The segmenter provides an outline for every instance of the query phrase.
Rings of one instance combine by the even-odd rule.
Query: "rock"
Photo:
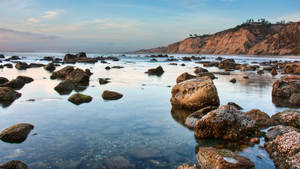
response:
[[[156,67],[158,68],[148,69],[148,71],[144,73],[146,73],[149,75],[152,75],[161,76],[164,72],[163,68],[160,66]]]
[[[208,70],[200,67],[196,67],[194,71],[195,74],[204,73],[204,72],[208,72]]]
[[[175,85],[172,89],[172,96],[171,101],[172,105],[176,105],[184,108],[196,110],[199,109],[209,106],[219,106],[219,99],[216,87],[215,86],[211,79],[207,77],[202,77],[200,78],[190,79]]]
[[[273,77],[274,76],[278,74],[275,68],[274,67],[270,73]]]
[[[22,59],[18,56],[11,56],[10,58],[6,59],[6,61],[16,60],[20,60]]]
[[[230,75],[232,73],[228,72],[213,72],[214,74],[223,75]]]
[[[285,110],[287,111],[279,112],[277,113],[272,116],[272,119],[283,125],[292,126],[296,128],[300,129],[300,111],[292,110]]]
[[[2,54],[0,54],[0,58],[4,58],[6,57]]]
[[[20,90],[18,89],[24,88],[22,87],[26,84],[25,83],[22,79],[14,79],[1,85],[0,86],[1,87],[9,87],[13,89]]]
[[[106,70],[110,70],[112,68],[110,66],[106,66],[105,68]]]
[[[115,156],[107,160],[106,161],[105,163],[106,165],[109,169],[126,169],[133,168],[136,166],[132,164],[131,164],[129,160],[122,156]]]
[[[44,58],[40,60],[44,61],[53,61],[54,59],[54,57],[52,56],[46,56],[44,57],[42,57]]]
[[[121,69],[125,67],[121,66],[113,66],[110,68],[115,69]]]
[[[83,103],[87,103],[92,101],[92,97],[90,96],[84,95],[79,93],[75,93],[77,94],[73,94],[70,98],[69,96],[68,102],[69,101],[77,105],[79,105]]]
[[[25,141],[27,137],[30,132],[34,127],[33,125],[26,123],[21,123],[14,125],[4,130],[0,133],[0,139],[5,142],[12,143],[21,143]]]
[[[205,77],[206,76],[213,80],[213,79],[217,79],[216,78],[213,73],[209,72],[204,72],[200,73],[197,73],[196,76],[199,77]]]
[[[268,141],[273,141],[273,140],[277,138],[275,137],[282,135],[286,133],[288,133],[292,131],[298,131],[299,133],[299,130],[295,128],[290,126],[278,125],[276,126],[275,126],[268,130],[268,131],[265,136],[265,140]]]
[[[68,94],[69,94],[76,88],[75,84],[70,80],[65,80],[61,82],[54,88],[59,94],[63,95]]]
[[[291,168],[295,169],[300,168],[300,140],[300,133],[296,131],[292,131],[278,136],[273,141],[267,142],[264,145],[266,149],[270,156],[273,160],[277,169],[284,169]]]
[[[51,78],[51,79],[55,79],[57,78],[65,80],[70,80],[74,83],[76,84],[80,84],[84,86],[88,86],[89,82],[90,75],[91,75],[90,71],[82,71],[84,70],[77,68],[78,69],[74,69],[72,66],[68,66],[58,71],[53,72]]]
[[[289,74],[295,74],[300,75],[300,63],[294,63],[290,64],[286,64],[284,67],[284,73]]]
[[[218,68],[221,69],[234,69],[236,65],[235,61],[233,60],[235,59],[227,59],[223,60],[219,63]]]
[[[72,60],[77,59],[77,56],[73,54],[67,54],[64,56],[64,60]]]
[[[13,65],[9,63],[5,64],[2,66],[9,68],[13,68]]]
[[[4,103],[8,102],[6,103],[10,103],[12,102],[20,97],[21,97],[21,93],[19,93],[10,88],[6,87],[0,87],[0,102]]]
[[[15,79],[18,79],[24,81],[24,83],[27,83],[25,84],[33,82],[35,80],[33,78],[26,76],[19,76]]]
[[[111,82],[109,80],[111,79],[109,78],[99,78],[99,81],[100,85],[106,84]]]
[[[87,58],[87,56],[85,52],[81,52],[75,55],[79,58]]]
[[[254,169],[254,163],[252,162],[247,158],[239,155],[229,150],[221,149],[217,149],[210,147],[202,147],[204,148],[199,148],[199,150],[197,154],[197,159],[201,167],[207,169]]]
[[[21,70],[25,70],[30,67],[29,66],[27,63],[23,62],[17,62],[15,66],[16,69]]]
[[[186,72],[177,77],[176,82],[176,83],[180,83],[186,80],[192,79],[197,77],[195,76],[190,74]]]
[[[45,66],[43,65],[45,64],[34,63],[30,63],[29,66],[29,68],[37,68]]]
[[[0,77],[0,85],[5,83],[9,81],[8,79],[4,77]]]
[[[102,98],[105,100],[117,100],[123,97],[123,95],[117,92],[105,90],[102,94]]]
[[[203,117],[198,122],[194,132],[196,138],[217,138],[231,140],[236,140],[243,139],[247,137],[252,136],[259,134],[258,130],[256,127],[255,121],[251,120],[249,116],[233,107],[229,105],[223,105],[217,109],[208,113]]]
[[[243,108],[237,104],[233,102],[228,102],[227,105],[229,105],[233,107],[238,110],[242,110]]]
[[[28,169],[28,166],[24,163],[20,161],[14,160],[12,161],[10,161],[4,164],[0,165],[0,169]]]
[[[178,169],[200,169],[196,164],[192,165],[191,165],[184,163],[182,165],[178,166]]]
[[[196,111],[188,116],[185,121],[185,126],[187,126],[187,127],[192,129],[195,128],[199,120],[209,112],[218,108],[219,107],[213,106],[209,106],[207,107],[206,107]]]
[[[237,79],[233,78],[229,81],[232,83],[236,83],[236,80]]]
[[[293,75],[295,76],[285,76],[278,80],[273,83],[272,94],[273,101],[276,105],[283,106],[300,106],[300,76]]]
[[[45,70],[52,72],[56,69],[54,63],[50,62],[52,63],[49,63],[46,65],[44,67]]]
[[[252,119],[250,120],[256,121],[256,125],[260,128],[266,128],[272,126],[276,124],[274,120],[269,117],[266,113],[261,111],[258,109],[253,109],[247,112],[244,112]]]
[[[153,58],[149,61],[152,62],[157,62],[157,59]]]

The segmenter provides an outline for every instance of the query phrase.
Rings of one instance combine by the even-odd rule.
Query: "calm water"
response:
[[[141,55],[130,55],[126,57],[120,57],[120,62],[111,62],[111,66],[117,65],[124,66],[124,69],[114,69],[107,71],[103,69],[108,65],[99,63],[93,64],[75,64],[74,66],[82,68],[90,68],[93,73],[90,80],[90,85],[83,93],[93,97],[92,102],[78,106],[66,101],[70,95],[59,95],[53,88],[60,82],[56,80],[50,80],[50,74],[42,68],[33,68],[22,72],[15,69],[0,69],[0,76],[12,79],[19,75],[26,75],[34,78],[34,82],[26,85],[20,90],[22,97],[17,100],[10,106],[6,108],[0,107],[0,131],[14,124],[24,122],[33,124],[35,128],[23,144],[11,144],[0,142],[0,163],[12,160],[20,160],[26,162],[31,169],[46,168],[59,169],[57,168],[73,169],[116,168],[113,164],[122,164],[130,168],[175,168],[182,163],[197,163],[195,149],[199,146],[215,146],[219,144],[217,140],[195,140],[193,132],[182,125],[184,114],[177,111],[171,113],[172,107],[170,103],[171,91],[170,86],[174,85],[177,76],[184,72],[193,72],[193,66],[202,66],[193,62],[184,62],[186,67],[167,65],[171,62],[160,61],[155,63],[149,62],[149,58],[145,58]],[[218,79],[214,80],[222,104],[232,101],[243,107],[245,111],[256,108],[260,109],[270,115],[286,109],[276,107],[272,102],[271,93],[273,81],[278,77],[273,78],[267,73],[259,77],[253,72],[246,72],[251,79],[245,80],[240,72],[235,72],[231,76],[217,75]],[[255,164],[257,168],[274,168],[273,162],[264,150],[256,146],[239,149],[239,153],[251,159]],[[64,53],[3,53],[8,56],[13,55],[25,56],[27,62],[34,62],[47,63],[36,61],[43,56],[50,56],[63,57]],[[125,95],[122,99],[115,101],[104,101],[101,97],[103,90],[115,90]],[[232,56],[225,56],[232,58],[241,63],[259,62],[276,59],[272,58],[256,58]],[[149,68],[153,68],[161,64],[166,72],[161,77],[149,76],[143,73]],[[98,80],[100,78],[112,78],[111,83],[99,86]],[[233,85],[228,81],[234,76],[239,81]],[[212,60],[217,56],[207,56],[208,60]],[[216,68],[209,68],[210,71],[220,71]],[[35,99],[35,102],[29,102],[28,99]],[[99,54],[90,54],[90,58]],[[179,58],[183,55],[174,55]],[[178,60],[178,64],[184,63]],[[263,137],[260,144],[263,145]]]

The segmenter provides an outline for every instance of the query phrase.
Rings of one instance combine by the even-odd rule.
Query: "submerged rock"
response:
[[[100,85],[106,84],[111,82],[109,80],[111,79],[109,78],[99,78],[99,81]]]
[[[123,95],[117,92],[105,90],[102,94],[102,98],[105,100],[117,100],[123,97]]]
[[[296,131],[292,131],[278,136],[272,141],[266,142],[264,146],[265,146],[266,149],[270,156],[273,160],[277,169],[284,169],[291,168],[295,169],[300,168],[300,140],[300,133]]]
[[[261,111],[258,109],[253,109],[247,112],[245,112],[252,120],[256,121],[256,126],[258,126],[260,128],[265,128],[275,125],[275,121],[269,117],[266,113]]]
[[[136,146],[135,146],[129,149],[128,154],[129,154],[136,159],[149,159],[161,157],[162,155],[158,150],[152,147],[151,148],[143,145],[138,145]]]
[[[79,105],[83,103],[87,103],[92,101],[92,97],[90,96],[78,93],[75,94],[74,93],[71,97],[70,96],[68,100],[73,103],[77,105]]]
[[[159,66],[156,68],[148,69],[148,71],[144,73],[148,73],[146,74],[151,75],[161,76],[164,72],[163,68],[160,66]]]
[[[4,130],[0,133],[0,139],[5,142],[12,143],[21,143],[25,141],[27,137],[30,132],[34,127],[32,124],[25,123],[21,123],[12,126]]]
[[[19,98],[20,96],[21,98],[21,93],[19,93],[10,88],[6,87],[0,87],[0,102],[4,103],[7,102],[5,103],[10,103]]]
[[[181,82],[195,78],[197,77],[195,76],[190,74],[186,72],[177,77],[176,82],[177,83],[181,83]]]
[[[229,105],[223,105],[217,109],[208,113],[200,119],[194,131],[195,137],[198,138],[218,138],[232,140],[238,140],[243,139],[247,137],[255,135],[260,134],[258,129],[256,127],[255,121],[251,120],[249,116],[242,112]]]
[[[28,169],[28,166],[24,163],[20,161],[14,160],[12,161],[10,161],[4,164],[0,165],[0,169]]]
[[[200,169],[200,166],[199,168],[196,164],[192,165],[191,165],[184,163],[182,165],[178,166],[178,169]]]
[[[283,125],[292,126],[296,128],[300,129],[300,111],[292,110],[285,110],[287,111],[279,112],[277,113],[272,116],[272,120],[273,119],[278,122],[278,123]]]
[[[172,105],[174,105],[189,109],[197,110],[208,106],[219,106],[219,99],[216,87],[215,86],[211,79],[207,77],[202,77],[200,78],[190,79],[175,85],[172,89],[172,96],[171,101]]]
[[[252,162],[247,158],[239,155],[229,150],[221,149],[217,149],[210,147],[202,147],[204,148],[199,148],[197,155],[197,159],[199,163],[200,166],[205,169],[254,169],[254,163]]]
[[[108,168],[111,169],[128,169],[133,168],[136,166],[133,164],[131,164],[129,160],[122,156],[115,156],[107,160],[106,161],[105,163]]]

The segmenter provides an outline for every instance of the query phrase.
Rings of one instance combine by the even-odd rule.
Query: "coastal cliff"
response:
[[[210,35],[204,35],[200,36],[190,37],[182,41],[171,44],[166,47],[162,47],[150,49],[145,49],[137,51],[137,53],[180,53],[203,54],[238,54],[261,55],[300,55],[300,22],[294,22],[296,23],[280,24],[265,24],[259,23],[243,24],[231,29],[226,30]]]

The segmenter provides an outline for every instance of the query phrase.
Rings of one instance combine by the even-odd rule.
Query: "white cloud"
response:
[[[60,13],[64,12],[64,10],[63,9],[59,9],[59,10],[48,11],[44,13],[43,18],[50,19],[57,17]]]
[[[31,24],[29,25],[34,24],[41,22],[40,21],[40,20],[36,18],[29,18],[28,20],[27,18],[26,24]]]

